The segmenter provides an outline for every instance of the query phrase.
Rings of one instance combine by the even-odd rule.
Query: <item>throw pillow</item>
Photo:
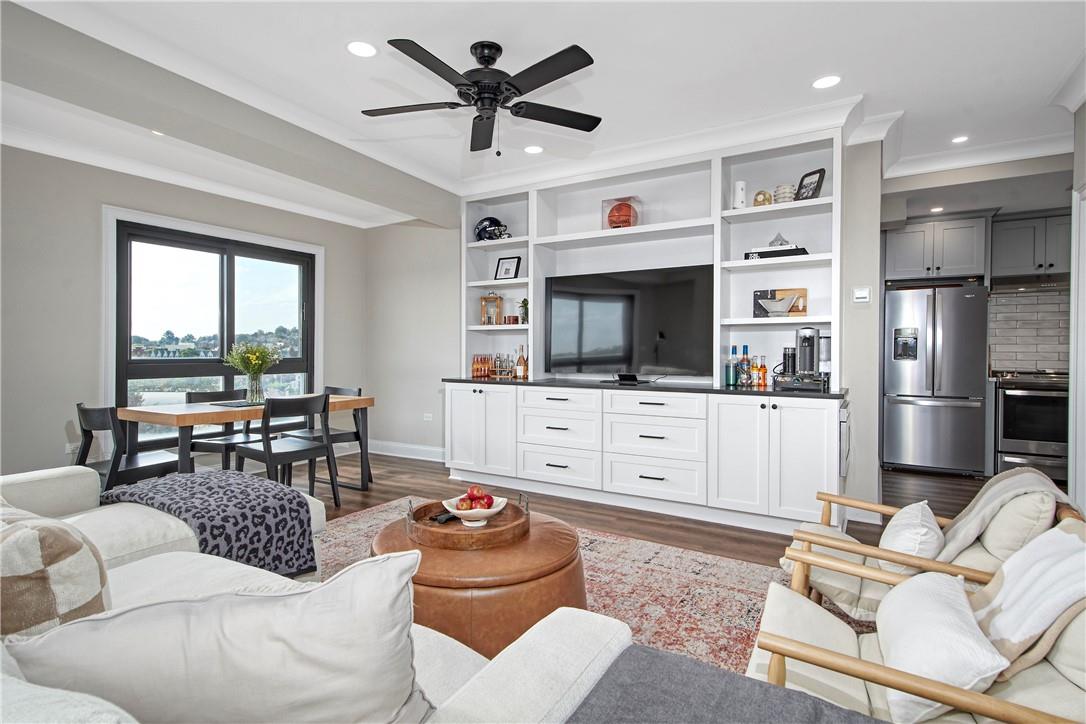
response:
[[[0,613],[0,635],[7,636],[13,634],[31,635],[43,632],[69,621],[104,611],[109,607],[108,582],[105,565],[97,549],[74,527],[56,519],[46,518],[4,504],[0,509],[0,599],[4,600]]]
[[[1046,492],[1034,492],[1017,496],[1005,503],[994,516],[980,536],[981,543],[988,551],[1001,560],[1006,560],[1030,541],[1053,526],[1056,504],[1055,496]]]
[[[136,720],[119,708],[99,698],[75,692],[39,686],[25,681],[17,666],[4,647],[0,644],[0,702],[0,722],[41,723],[75,722],[99,724],[135,724]]]
[[[1033,539],[1006,560],[989,583],[969,598],[981,629],[1011,665],[999,678],[1008,679],[1018,672],[1035,664],[1045,657],[1064,628],[1081,612],[1086,595],[1086,523],[1076,519],[1068,519]]]
[[[876,615],[878,637],[885,665],[900,670],[972,691],[985,691],[1008,663],[988,640],[977,624],[966,596],[962,579],[939,573],[928,572],[916,575],[893,588],[884,598]],[[909,724],[934,718],[952,707],[894,689],[887,689],[887,699],[893,722]]]
[[[933,560],[943,548],[944,535],[926,501],[921,501],[904,507],[893,516],[887,525],[880,539],[878,547]],[[916,568],[878,559],[877,564],[884,570],[897,573],[911,574],[917,572]]]
[[[114,702],[143,722],[248,722],[271,721],[310,722],[421,722],[433,709],[416,682],[413,661],[411,580],[418,567],[419,552],[413,551],[369,559],[350,566],[318,586],[302,590],[267,593],[222,593],[201,598],[144,604],[73,622],[36,637],[10,639],[6,645],[28,681],[41,685],[80,691]]]

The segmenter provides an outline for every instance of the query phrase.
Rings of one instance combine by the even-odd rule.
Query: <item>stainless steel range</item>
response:
[[[1067,481],[1068,429],[1068,375],[1066,371],[997,372],[997,438],[996,443],[998,471],[1024,466],[1037,467],[1055,480]]]

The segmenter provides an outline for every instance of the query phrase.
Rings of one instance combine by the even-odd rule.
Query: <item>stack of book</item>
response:
[[[806,249],[794,244],[789,244],[785,245],[761,247],[757,247],[744,254],[744,260],[766,259],[771,258],[798,255],[805,255],[808,253]]]

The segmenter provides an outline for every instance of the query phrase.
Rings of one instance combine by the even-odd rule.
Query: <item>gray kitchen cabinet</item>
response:
[[[1051,217],[997,222],[993,224],[992,278],[1012,276],[1065,273],[1070,272],[1071,236],[1071,223],[1070,216]]]
[[[985,262],[986,218],[973,218],[960,220],[911,224],[900,229],[887,231],[885,256],[886,260],[885,278],[889,280],[947,276],[983,275]]]
[[[1046,227],[1044,219],[1028,219],[1022,220],[999,222],[993,224],[992,245],[992,277],[1027,275],[1039,273],[1044,263]]]
[[[934,223],[934,276],[955,276],[980,275],[984,274],[985,256],[986,218],[975,218],[951,221],[939,222]]]
[[[885,278],[889,280],[915,278],[929,276],[932,272],[934,252],[934,223],[906,225],[904,228],[887,231],[885,255],[886,263]]]

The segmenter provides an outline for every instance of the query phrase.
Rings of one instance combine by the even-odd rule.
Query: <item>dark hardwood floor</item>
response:
[[[776,565],[790,537],[770,533],[543,495],[532,494],[532,509],[556,516],[575,526],[613,533],[771,566]],[[329,485],[317,483],[316,495],[325,502],[329,520],[409,495],[432,499],[448,498],[463,492],[464,485],[448,479],[447,469],[441,463],[372,454],[371,459],[375,481],[367,492],[341,490],[341,509],[333,508]],[[937,515],[953,517],[971,500],[984,481],[971,478],[895,471],[882,471],[883,503],[899,507],[920,500],[927,500]],[[359,455],[337,456],[341,480],[357,485],[360,477]],[[874,545],[878,543],[883,526],[850,522],[848,532],[863,542]],[[295,487],[307,489],[303,463],[294,475]],[[516,491],[494,488],[500,495],[516,495]],[[327,479],[326,471],[321,463],[317,477]]]

